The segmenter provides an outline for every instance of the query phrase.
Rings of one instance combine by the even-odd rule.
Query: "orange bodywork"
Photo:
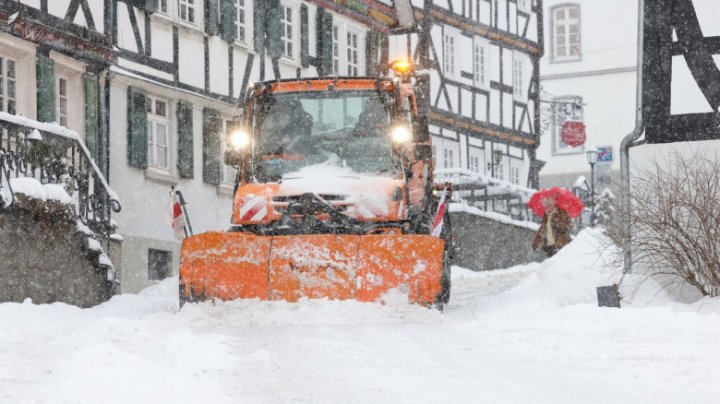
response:
[[[380,301],[384,294],[394,289],[407,294],[410,302],[430,306],[436,302],[441,289],[440,280],[442,272],[443,240],[423,235],[323,235],[259,236],[245,233],[209,232],[185,239],[183,243],[180,281],[184,297],[199,296],[224,300],[240,299],[283,300],[294,302],[302,298],[353,299],[364,302]]]

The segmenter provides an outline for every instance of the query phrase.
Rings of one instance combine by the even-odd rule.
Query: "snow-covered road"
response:
[[[587,234],[550,261],[513,269],[480,274],[455,268],[452,302],[444,314],[403,303],[400,295],[383,305],[352,302],[308,301],[297,303],[243,301],[189,305],[178,313],[176,303],[177,280],[168,280],[138,295],[121,295],[98,307],[84,310],[65,305],[0,304],[0,403],[128,403],[133,402],[214,403],[438,403],[715,403],[720,394],[720,311],[717,300],[691,306],[597,309],[593,292],[600,278],[596,248]]]

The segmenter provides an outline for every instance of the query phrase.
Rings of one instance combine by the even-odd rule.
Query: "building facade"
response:
[[[414,58],[419,65],[430,73],[430,105],[428,116],[433,139],[436,168],[461,168],[524,186],[537,187],[539,167],[535,152],[539,144],[539,61],[543,52],[542,39],[542,0],[414,0],[412,4],[421,31],[410,35],[393,37],[390,42],[390,55]]]
[[[619,147],[622,140],[633,129],[635,121],[635,109],[637,42],[637,2],[621,0],[609,0],[601,2],[584,1],[546,0],[544,4],[546,52],[540,63],[543,106],[543,136],[537,157],[547,162],[540,174],[541,187],[557,186],[572,187],[580,175],[590,177],[590,170],[585,153],[587,144],[592,144],[606,152],[605,160],[597,165],[597,187],[617,189],[619,173]],[[585,121],[587,134],[586,145],[575,147],[567,146],[561,139],[562,123],[565,118]]]
[[[228,129],[239,117],[239,107],[249,83],[278,78],[329,76],[373,76],[379,74],[391,58],[411,55],[430,75],[430,108],[427,115],[434,138],[436,165],[441,168],[462,168],[524,185],[537,183],[539,60],[542,53],[542,2],[538,0],[500,0],[414,1],[412,13],[421,29],[409,35],[399,32],[395,0],[332,1],[328,0],[0,0],[0,60],[3,110],[44,121],[57,122],[79,133],[121,200],[123,210],[113,216],[124,240],[121,261],[121,292],[135,292],[177,270],[180,248],[166,217],[172,188],[183,192],[194,233],[226,229],[230,223],[234,169],[222,163]]]

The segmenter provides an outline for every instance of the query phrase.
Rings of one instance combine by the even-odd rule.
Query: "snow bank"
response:
[[[562,249],[553,257],[546,260],[539,264],[530,264],[536,269],[526,279],[503,296],[502,302],[516,306],[529,306],[559,307],[582,304],[590,304],[597,305],[596,287],[601,285],[611,284],[622,271],[622,264],[618,262],[620,252],[603,233],[600,228],[582,230],[571,243]]]

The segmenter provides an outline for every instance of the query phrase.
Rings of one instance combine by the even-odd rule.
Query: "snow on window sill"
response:
[[[233,196],[234,186],[233,184],[227,183],[221,183],[221,184],[217,186],[217,194],[220,195]]]
[[[577,55],[579,56],[575,56],[567,57],[568,56],[560,57],[555,57],[551,58],[550,63],[555,64],[578,62],[582,61],[582,55]]]
[[[173,185],[177,185],[179,182],[179,177],[170,173],[169,171],[163,169],[152,167],[148,167],[145,171],[145,175],[146,179],[154,180],[154,181],[166,184]]]

